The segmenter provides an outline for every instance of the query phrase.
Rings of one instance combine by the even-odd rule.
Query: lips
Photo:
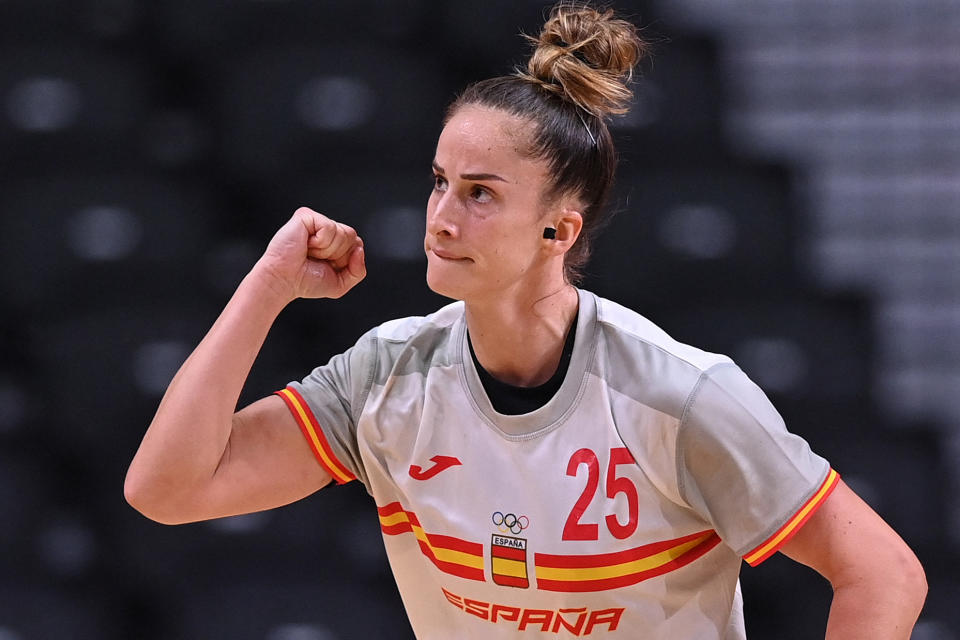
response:
[[[448,251],[440,249],[435,247],[430,249],[436,256],[444,260],[451,261],[470,261],[469,258],[462,257]]]

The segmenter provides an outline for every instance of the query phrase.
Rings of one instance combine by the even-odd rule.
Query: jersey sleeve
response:
[[[291,382],[286,388],[276,392],[284,401],[293,415],[318,461],[339,485],[359,478],[363,484],[367,484],[357,438],[357,422],[370,389],[377,360],[377,343],[375,331],[365,335],[352,347],[343,353],[333,356],[327,364],[316,368],[300,382]]]
[[[814,453],[804,439],[788,431],[781,417],[762,391],[734,363],[716,365],[702,374],[684,409],[677,436],[677,462],[680,493],[691,507],[710,522],[726,544],[753,566],[762,562],[782,547],[823,503],[839,481],[839,477],[826,460]]]

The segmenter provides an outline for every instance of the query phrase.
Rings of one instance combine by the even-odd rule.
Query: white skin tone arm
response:
[[[892,528],[842,481],[812,517],[781,550],[787,556],[814,569],[830,581],[834,591],[826,634],[827,640],[907,640],[921,611],[927,590],[924,571],[914,554]]]
[[[179,370],[166,392],[127,473],[124,489],[127,501],[145,516],[162,523],[176,524],[268,509],[295,501],[326,485],[331,479],[315,459],[291,414],[278,396],[266,397],[235,413],[240,392],[271,325],[284,307],[295,298],[339,298],[366,276],[362,242],[353,229],[303,207],[275,234],[264,254],[240,285],[211,329]]]

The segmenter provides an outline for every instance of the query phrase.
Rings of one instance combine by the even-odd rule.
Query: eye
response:
[[[482,204],[488,202],[492,199],[492,194],[486,189],[482,187],[478,186],[474,186],[471,191],[470,196],[477,202]]]
[[[445,190],[446,186],[446,181],[444,177],[438,174],[432,174],[431,179],[433,183],[433,189],[436,191],[441,191]]]

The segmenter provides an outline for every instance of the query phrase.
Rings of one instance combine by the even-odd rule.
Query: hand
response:
[[[355,230],[306,207],[300,207],[290,220],[277,231],[256,267],[267,279],[271,287],[289,300],[297,298],[338,298],[342,296],[365,277],[366,273],[363,243]]]

